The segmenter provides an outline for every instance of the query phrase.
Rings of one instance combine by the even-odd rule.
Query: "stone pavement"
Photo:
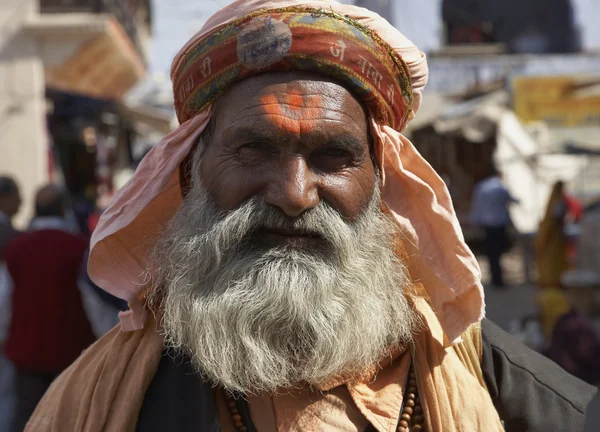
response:
[[[486,312],[487,318],[493,321],[508,332],[511,321],[536,312],[536,305],[535,301],[536,287],[532,284],[528,284],[525,280],[521,255],[517,250],[503,257],[503,267],[508,288],[499,290],[485,284],[486,306]],[[600,394],[591,403],[588,408],[586,426],[584,432],[600,432]],[[482,269],[484,283],[489,279],[488,265],[484,258],[478,259]],[[567,425],[556,428],[561,432],[571,432]]]
[[[504,255],[502,263],[508,288],[502,289],[496,289],[485,283],[486,306],[486,316],[508,332],[509,326],[511,321],[536,312],[537,310],[535,301],[536,287],[526,282],[521,258],[518,250]],[[484,283],[489,280],[489,269],[487,261],[483,257],[478,257],[482,272]]]

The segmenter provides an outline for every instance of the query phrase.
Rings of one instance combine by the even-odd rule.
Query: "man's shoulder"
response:
[[[115,335],[113,330],[83,352],[79,358],[54,381],[38,405],[27,426],[25,431],[40,431],[54,429],[54,426],[58,425],[65,430],[77,430],[81,423],[81,419],[76,417],[69,418],[67,410],[78,414],[86,403],[85,395],[89,389],[96,386],[98,378],[98,367],[105,365],[108,352],[111,342]]]
[[[0,237],[4,237],[9,238],[14,236],[18,234],[20,231],[16,230],[12,225],[13,224],[0,223]]]
[[[502,185],[497,178],[488,178],[481,181],[475,185],[474,192],[475,193],[485,196],[495,193]]]
[[[141,406],[145,392],[157,369],[162,348],[162,342],[153,319],[148,319],[143,330],[132,332],[123,332],[119,325],[82,353],[80,357],[55,380],[38,405],[25,430],[29,432],[40,432],[50,430],[87,430],[91,431],[112,430],[132,430],[129,423],[137,420],[137,414]]]
[[[87,242],[86,238],[80,234],[72,232],[63,229],[59,229],[49,228],[51,229],[38,230],[34,230],[29,233],[36,234],[39,236],[45,235],[59,238],[63,238],[69,239],[75,242]]]
[[[35,243],[41,243],[48,245],[51,243],[60,244],[63,251],[66,248],[74,249],[79,252],[79,251],[83,252],[89,247],[89,241],[84,236],[59,229],[48,229],[46,230],[35,230],[27,233],[29,241]]]
[[[7,244],[5,249],[5,253],[7,257],[12,255],[13,257],[20,256],[24,258],[31,257],[31,253],[37,251],[46,251],[49,249],[55,248],[63,253],[70,251],[77,254],[83,254],[88,247],[89,243],[85,237],[59,230],[50,229],[52,230],[35,230],[24,232],[14,236]]]
[[[483,187],[488,191],[506,190],[506,188],[504,184],[500,178],[496,177],[492,177],[487,179],[482,182]]]
[[[483,353],[482,368],[488,389],[501,418],[507,424],[507,430],[526,431],[532,432],[550,430],[558,424],[570,424],[573,432],[582,430],[585,420],[585,412],[597,389],[571,375],[550,360],[522,344],[485,318],[481,323],[482,333],[482,349]]]
[[[89,246],[89,239],[84,236],[80,234],[65,231],[61,231],[62,233],[62,238],[68,239],[71,244],[79,251],[85,252]]]
[[[27,246],[33,239],[32,233],[27,231],[23,232],[16,231],[11,236],[7,242],[5,250],[7,254],[8,253],[17,251],[22,248]]]
[[[3,254],[5,249],[7,248],[9,244],[15,241],[23,233],[15,229],[10,225],[0,224],[0,254]]]

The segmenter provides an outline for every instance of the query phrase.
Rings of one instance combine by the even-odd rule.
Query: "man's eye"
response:
[[[243,159],[248,162],[254,162],[258,160],[273,157],[277,152],[273,145],[269,143],[261,142],[253,142],[242,145],[238,149],[238,153],[241,157]]]
[[[252,152],[254,153],[258,152],[267,153],[274,153],[275,151],[274,147],[270,143],[260,142],[254,142],[252,143],[248,143],[243,145],[239,147],[239,151],[248,153]]]
[[[355,165],[356,157],[347,150],[333,147],[329,147],[320,149],[314,153],[311,158],[313,164],[319,169],[326,172],[331,172],[336,171]]]
[[[347,151],[343,149],[335,148],[326,148],[317,153],[321,154],[320,155],[329,157],[344,158],[352,159],[352,155]]]

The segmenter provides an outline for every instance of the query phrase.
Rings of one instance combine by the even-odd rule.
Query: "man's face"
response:
[[[333,82],[320,80],[311,75],[301,79],[289,74],[267,74],[246,80],[233,88],[218,101],[214,110],[213,131],[202,160],[201,171],[202,180],[209,194],[222,210],[228,211],[236,208],[249,199],[259,197],[267,204],[279,208],[285,215],[294,218],[315,207],[322,201],[337,211],[348,221],[355,221],[372,199],[375,185],[375,170],[370,155],[367,121],[363,107],[345,88]],[[263,238],[275,244],[301,244],[311,241],[292,231],[266,231],[260,233]]]
[[[334,83],[284,74],[266,76],[245,81],[220,98],[214,112],[212,139],[204,135],[192,158],[189,188],[181,206],[157,242],[149,267],[154,280],[149,304],[160,307],[161,325],[168,345],[186,352],[199,370],[215,383],[243,393],[270,392],[304,383],[319,384],[337,375],[354,376],[389,354],[389,349],[410,340],[416,321],[402,290],[409,282],[407,271],[394,252],[398,228],[383,211],[375,171],[369,152],[367,122],[361,105],[343,88]]]

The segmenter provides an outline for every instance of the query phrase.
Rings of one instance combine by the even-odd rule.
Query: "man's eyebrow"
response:
[[[277,134],[273,131],[263,125],[258,124],[252,125],[247,125],[231,128],[226,132],[226,136],[230,139],[238,140],[251,141],[271,141],[276,140]]]
[[[363,145],[360,139],[354,136],[350,135],[342,135],[333,137],[327,141],[326,145],[333,146],[345,149],[355,153],[364,153],[369,150]]]
[[[260,142],[260,141],[269,142],[278,142],[282,137],[280,131],[271,129],[269,126],[258,122],[252,125],[244,125],[236,126],[227,130],[226,135],[227,139],[231,141]],[[370,151],[369,146],[365,147],[360,138],[352,135],[344,134],[331,137],[323,137],[322,144],[317,147],[332,146],[347,150],[356,154],[363,154]]]

